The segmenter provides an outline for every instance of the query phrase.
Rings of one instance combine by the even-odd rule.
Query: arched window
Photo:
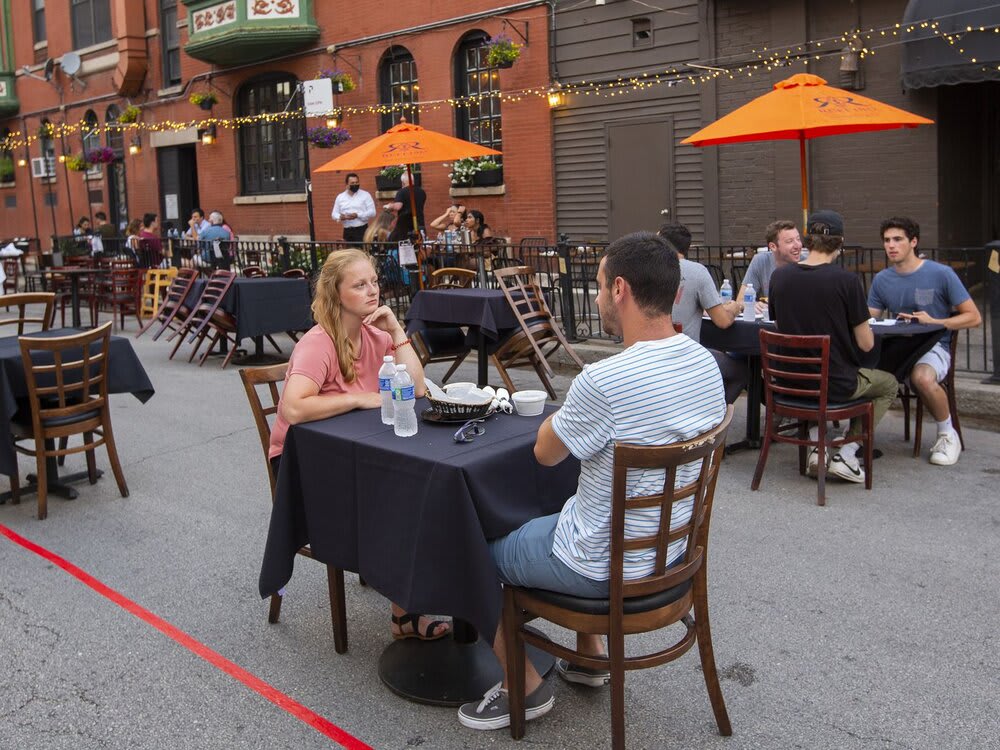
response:
[[[0,183],[9,184],[15,182],[15,162],[13,152],[7,148],[3,148],[0,152]],[[10,128],[4,128],[0,135],[0,142],[6,142],[11,133]]]
[[[281,121],[259,120],[239,126],[238,134],[240,163],[242,167],[241,188],[243,194],[263,194],[300,192],[304,189],[305,157],[302,119],[293,118]],[[255,79],[245,84],[239,91],[237,97],[237,116],[246,117],[268,113],[279,113],[284,110],[296,88],[296,79],[286,73]]]
[[[52,126],[49,120],[43,118],[39,132],[39,144],[40,154],[46,161],[46,176],[54,179],[56,175],[55,168],[55,149],[52,134]]]
[[[379,81],[380,103],[384,105],[396,105],[392,110],[381,115],[381,128],[383,132],[399,122],[400,116],[405,115],[408,122],[419,123],[418,108],[404,105],[415,104],[418,100],[419,87],[416,64],[411,53],[404,47],[392,45],[384,55],[379,65]]]
[[[117,156],[121,157],[124,153],[124,138],[122,130],[116,127],[107,127],[109,125],[116,124],[120,115],[120,109],[116,104],[112,104],[106,109],[106,129],[105,138],[107,147],[113,149]]]
[[[455,88],[457,97],[472,97],[467,104],[456,108],[456,131],[458,137],[502,151],[501,103],[499,97],[489,95],[500,92],[499,71],[488,66],[485,44],[489,37],[484,32],[474,31],[466,35],[459,45],[455,59]]]
[[[91,152],[101,148],[100,134],[99,129],[99,122],[97,116],[92,110],[88,110],[84,116],[81,130],[83,146],[83,152],[85,156]],[[101,171],[100,163],[97,163],[88,168],[87,173],[90,175],[100,175]]]

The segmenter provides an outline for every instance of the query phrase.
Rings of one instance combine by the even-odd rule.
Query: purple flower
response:
[[[323,126],[308,128],[306,132],[307,138],[313,145],[322,148],[331,148],[339,145],[351,139],[350,133],[346,129],[341,127],[331,128]]]

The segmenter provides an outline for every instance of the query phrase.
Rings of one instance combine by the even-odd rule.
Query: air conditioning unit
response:
[[[31,159],[31,173],[33,178],[46,178],[55,177],[55,157],[35,157]]]

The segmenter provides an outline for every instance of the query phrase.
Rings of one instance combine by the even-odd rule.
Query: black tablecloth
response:
[[[10,432],[10,423],[20,407],[27,407],[28,391],[17,336],[0,337],[0,473],[10,476],[16,468],[16,457]],[[110,393],[130,393],[144,403],[154,395],[154,389],[129,340],[113,335],[110,340],[108,370],[108,389]],[[81,332],[74,329],[56,329],[47,332],[27,334],[33,337],[55,337],[75,334]]]
[[[505,332],[518,327],[518,322],[501,290],[463,288],[459,289],[436,289],[419,291],[414,297],[406,316],[410,329],[419,324],[448,324],[454,326],[473,326],[482,331],[486,337],[495,341],[500,339]]]
[[[943,326],[917,323],[904,323],[892,325],[872,325],[876,343],[871,351],[862,355],[862,366],[892,372],[899,381],[907,377],[917,359],[930,350],[946,331]],[[720,329],[709,319],[703,321],[700,340],[703,345],[713,349],[747,355],[760,355],[759,329],[765,326],[771,330],[776,330],[774,323],[758,321],[753,324],[738,318],[729,328]]]
[[[219,306],[236,319],[237,329],[236,335],[239,340],[280,332],[307,330],[313,326],[310,308],[309,283],[307,279],[275,277],[261,278],[247,278],[237,277]],[[206,279],[197,279],[184,302],[187,307],[193,308],[204,290]]]
[[[286,437],[260,579],[260,595],[267,597],[289,582],[296,550],[308,541],[317,560],[360,573],[370,585],[409,611],[449,614],[470,622],[490,641],[498,625],[502,604],[501,589],[486,541],[513,531],[529,519],[556,512],[575,491],[580,466],[572,457],[555,467],[542,467],[532,455],[536,432],[544,417],[494,416],[486,421],[486,434],[469,443],[455,443],[452,436],[459,425],[420,424],[418,436],[398,439],[380,420],[378,410],[364,410],[321,421],[293,426]],[[418,413],[428,406],[425,400],[417,401]]]

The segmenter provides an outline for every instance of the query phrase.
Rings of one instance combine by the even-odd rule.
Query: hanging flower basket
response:
[[[324,126],[319,126],[307,129],[306,136],[311,145],[318,148],[333,148],[352,139],[350,134],[345,128],[339,127],[332,128]]]
[[[94,165],[111,163],[115,160],[116,156],[114,149],[106,147],[93,149],[86,152],[84,156],[85,160],[88,165]]]
[[[205,110],[211,110],[218,100],[215,94],[208,92],[197,92],[189,95],[189,102]]]
[[[128,124],[137,122],[141,112],[140,108],[134,105],[130,105],[123,110],[118,117],[118,124]]]
[[[331,80],[334,93],[344,93],[352,91],[356,89],[356,84],[352,76],[348,73],[336,70],[323,69],[319,71],[316,76],[316,80],[325,78]]]
[[[86,171],[91,165],[83,154],[77,154],[66,157],[65,165],[68,170],[79,172]]]
[[[522,45],[514,43],[508,36],[502,34],[491,38],[486,44],[487,58],[487,63],[490,67],[499,68],[508,68],[512,67],[514,62],[520,57]]]

